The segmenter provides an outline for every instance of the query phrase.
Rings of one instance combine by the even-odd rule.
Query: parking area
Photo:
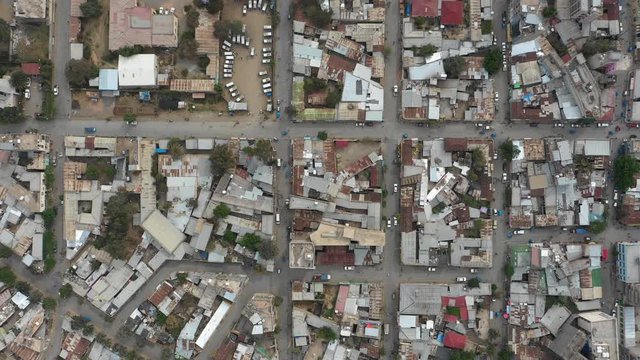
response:
[[[227,68],[227,74],[223,79],[223,84],[234,83],[233,87],[225,86],[224,97],[229,101],[237,101],[237,99],[246,102],[249,115],[262,118],[261,113],[267,109],[267,100],[273,98],[265,94],[263,86],[271,82],[273,72],[271,62],[273,43],[264,44],[265,33],[272,33],[266,38],[273,39],[272,30],[265,30],[265,24],[268,28],[271,24],[271,10],[263,0],[253,0],[253,9],[247,1],[241,2],[235,1],[226,2],[221,18],[231,22],[238,21],[243,24],[244,34],[227,39],[228,50],[222,48],[220,73],[224,75]],[[265,52],[271,53],[269,57],[262,57]],[[230,91],[235,88],[233,98]],[[263,1],[260,9],[255,8]],[[265,58],[270,60],[263,62]],[[246,11],[242,10],[246,6]]]

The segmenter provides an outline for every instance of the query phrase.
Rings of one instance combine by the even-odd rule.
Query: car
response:
[[[465,277],[456,277],[456,282],[458,282],[462,283],[467,282],[467,278]]]
[[[568,231],[568,228],[567,227],[563,227],[562,230],[563,231]]]
[[[243,5],[242,14],[245,15],[246,15],[247,11],[247,5]]]
[[[502,42],[502,47],[503,53],[506,49],[506,43],[504,42]]]
[[[394,183],[393,188],[393,192],[396,193],[398,192],[398,184],[396,183]]]
[[[24,96],[26,99],[30,99],[31,95],[29,88],[28,90],[27,88],[24,92]]]
[[[493,222],[493,229],[497,229],[497,220],[494,219]]]
[[[344,266],[344,270],[349,271],[351,271],[355,270],[355,266]]]
[[[474,126],[478,127],[482,127],[483,125],[483,124],[479,122],[474,124],[476,125]]]
[[[285,205],[289,205],[290,201],[289,198],[286,198],[285,201]]]
[[[554,127],[564,127],[564,123],[560,122],[555,122],[554,125]]]
[[[613,207],[617,207],[617,202],[614,202]]]
[[[585,236],[584,239],[586,241],[591,241],[591,237],[589,236]]]
[[[433,272],[437,271],[437,268],[435,267],[428,267],[428,272]]]
[[[493,157],[494,160],[497,160],[498,158],[498,152],[494,152]]]
[[[475,268],[471,268],[470,271],[470,273],[477,273],[478,271],[479,270]]]
[[[387,220],[387,228],[391,228],[392,222],[390,218],[388,219]]]
[[[58,94],[58,88],[56,84],[53,88],[53,92],[54,96],[57,96]]]
[[[58,158],[62,158],[63,157],[63,153],[61,152],[56,152]]]
[[[498,216],[498,209],[494,208],[493,210],[493,214],[494,216]]]
[[[496,90],[495,95],[495,101],[497,102],[499,98],[499,94]]]
[[[281,273],[281,269],[279,267],[277,270],[278,275],[279,274]],[[245,6],[246,8],[246,5]]]
[[[398,226],[398,220],[397,216],[394,216],[393,218],[393,222],[394,226]]]
[[[611,124],[608,123],[601,122],[597,123],[597,127],[607,127]]]
[[[515,235],[522,235],[526,232],[522,229],[518,229],[520,230],[516,230],[512,233]]]
[[[397,95],[398,91],[398,85],[394,85],[393,90],[393,94],[396,95]]]
[[[507,173],[505,172],[503,172],[502,179],[502,181],[506,183],[507,181]]]
[[[576,123],[572,123],[570,126],[572,127],[570,128],[579,128],[580,126],[580,125]]]
[[[491,130],[492,129],[490,125],[485,125],[484,129],[487,130]]]

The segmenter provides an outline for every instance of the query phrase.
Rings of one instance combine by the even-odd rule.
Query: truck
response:
[[[589,233],[587,229],[583,228],[576,228],[571,230],[571,233],[575,233],[581,235],[585,235]]]
[[[325,282],[330,280],[332,275],[325,273],[321,274],[314,274],[313,277],[313,281],[323,281]]]

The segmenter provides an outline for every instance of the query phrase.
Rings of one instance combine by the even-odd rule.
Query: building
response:
[[[129,57],[119,56],[118,67],[118,86],[121,88],[145,88],[156,87],[158,84],[158,62],[156,54],[139,54]]]
[[[177,47],[178,41],[178,20],[174,14],[160,14],[150,7],[146,7],[138,6],[138,0],[114,0],[110,1],[109,18],[109,50],[113,51],[125,47],[129,47],[137,45],[151,47]]]
[[[13,2],[15,13],[15,17],[20,20],[27,21],[44,21],[47,17],[47,5],[49,2],[45,0],[17,0]]]
[[[162,247],[170,253],[173,253],[184,240],[186,236],[176,228],[159,210],[154,210],[141,225],[144,230],[157,241],[159,242]]]
[[[618,253],[616,259],[618,273],[617,275],[618,279],[624,283],[631,284],[640,282],[640,242],[620,242],[615,245]]]
[[[10,79],[10,75],[4,75],[0,80],[0,108],[13,107],[17,106],[18,102],[18,97],[20,94],[16,90],[11,84]]]
[[[118,84],[118,70],[114,69],[100,69],[99,74],[99,84],[98,88],[103,96],[117,96],[119,87]]]

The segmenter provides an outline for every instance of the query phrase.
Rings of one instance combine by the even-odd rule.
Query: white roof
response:
[[[205,327],[200,334],[196,341],[196,346],[203,349],[206,344],[215,331],[230,308],[230,304],[223,301],[219,306]]]
[[[119,56],[118,65],[118,78],[120,87],[153,87],[157,85],[158,64],[156,54],[139,54],[129,57]]]
[[[29,306],[30,302],[27,296],[19,291],[14,294],[14,295],[11,299],[11,301],[21,309],[24,309]]]
[[[512,57],[529,53],[533,52],[537,52],[539,48],[536,40],[534,39],[532,40],[515,44],[512,46],[511,55]]]
[[[433,62],[418,66],[409,67],[409,76],[410,80],[426,80],[432,78],[437,78],[445,74],[445,72],[442,60],[438,60]]]
[[[176,228],[157,208],[144,221],[141,225],[144,230],[162,245],[165,249],[171,253],[173,253],[181,242],[185,240],[185,235]]]

